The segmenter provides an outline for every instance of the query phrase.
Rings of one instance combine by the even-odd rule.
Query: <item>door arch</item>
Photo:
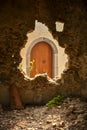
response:
[[[27,50],[26,57],[26,73],[29,77],[30,75],[30,57],[31,51],[34,46],[40,42],[45,42],[51,46],[53,54],[53,56],[52,63],[53,61],[52,66],[52,78],[57,76],[58,74],[58,50],[56,46],[52,41],[47,38],[43,37],[41,37],[33,41],[30,45]]]
[[[53,61],[53,57],[52,50],[51,46],[47,43],[43,41],[42,41],[38,43],[32,48],[30,55],[31,67],[30,76],[31,78],[35,76],[35,75],[41,73],[39,74],[43,73],[47,73],[49,77],[53,78],[52,77],[52,66],[53,62],[51,61]]]

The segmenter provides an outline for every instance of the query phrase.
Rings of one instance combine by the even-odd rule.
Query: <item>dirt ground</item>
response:
[[[57,106],[50,107],[50,108],[44,105],[45,106],[26,106],[25,109],[21,110],[2,110],[2,107],[0,110],[0,130],[87,130],[87,103],[86,101],[82,101],[78,98],[66,98],[61,105]]]

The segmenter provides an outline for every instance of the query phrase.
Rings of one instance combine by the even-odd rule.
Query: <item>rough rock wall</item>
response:
[[[62,74],[60,92],[64,95],[79,95],[85,97],[87,97],[87,44],[87,30],[86,32],[87,24],[87,9],[85,3],[81,0],[66,0],[68,1],[60,0],[35,0],[37,1],[31,0],[14,0],[16,1],[10,0],[2,0],[0,6],[0,88],[1,86],[0,92],[5,92],[5,98],[2,94],[1,99],[0,103],[1,102],[3,102],[2,97],[5,102],[7,102],[6,98],[9,98],[9,86],[13,85],[18,87],[22,87],[24,82],[26,87],[28,85],[27,84],[23,76],[17,68],[17,67],[21,61],[20,52],[21,48],[25,45],[27,39],[26,35],[28,31],[32,31],[34,28],[34,24],[36,19],[41,22],[46,24],[48,26],[54,37],[55,38],[59,40],[60,46],[64,47],[65,49],[65,53],[68,54],[68,64],[67,62],[68,69]],[[55,28],[55,24],[56,20],[64,22],[64,29],[63,33],[58,33]]]
[[[27,9],[32,13],[28,13],[28,11],[20,9],[16,7],[15,8],[11,6],[5,5],[5,6],[1,8],[0,15],[1,16],[0,19],[0,35],[1,33],[0,38],[0,66],[1,64],[0,70],[2,81],[6,76],[6,79],[10,77],[10,74],[14,75],[15,72],[16,74],[17,68],[17,67],[21,61],[20,55],[20,51],[21,49],[25,44],[27,39],[26,34],[29,31],[33,30],[34,26],[35,17],[34,16],[35,11],[33,10],[33,6],[31,10],[31,8]],[[31,7],[31,5],[29,6]]]

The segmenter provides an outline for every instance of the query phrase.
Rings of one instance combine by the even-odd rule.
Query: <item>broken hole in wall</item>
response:
[[[25,76],[32,78],[37,74],[42,73],[47,73],[48,76],[52,78],[59,77],[60,79],[61,75],[61,74],[65,68],[67,60],[67,56],[64,51],[64,48],[60,47],[57,40],[54,39],[47,26],[44,24],[36,20],[35,23],[35,27],[34,31],[30,32],[27,33],[27,41],[24,48],[21,49],[20,53],[22,60],[22,62],[20,63],[18,68],[22,71]],[[62,23],[56,22],[56,31],[63,31],[64,23]]]

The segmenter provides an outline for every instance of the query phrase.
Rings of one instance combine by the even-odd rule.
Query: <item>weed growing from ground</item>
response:
[[[59,95],[53,98],[53,99],[46,103],[46,106],[49,107],[56,105],[60,105],[63,101],[63,97]]]

